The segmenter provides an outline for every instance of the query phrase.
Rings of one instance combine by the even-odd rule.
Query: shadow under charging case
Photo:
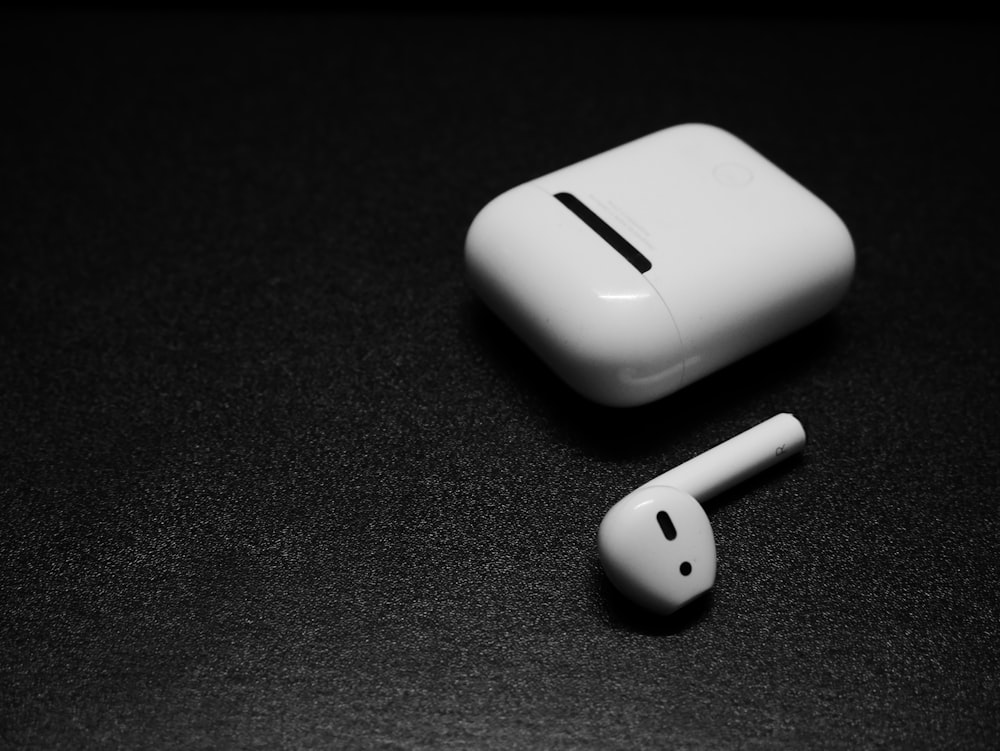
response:
[[[721,128],[703,124],[685,124],[667,128],[512,188],[490,201],[474,218],[466,236],[465,259],[469,283],[490,309],[572,388],[592,401],[611,406],[637,406],[662,398],[809,323],[831,310],[846,293],[854,271],[854,245],[845,224],[825,203],[744,142]]]

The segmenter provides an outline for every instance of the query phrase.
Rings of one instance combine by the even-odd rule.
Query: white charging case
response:
[[[703,124],[683,124],[661,130],[510,189],[489,202],[474,218],[466,236],[465,259],[469,283],[490,309],[572,388],[592,401],[611,406],[636,406],[662,398],[821,317],[843,299],[854,271],[854,246],[846,225],[825,203],[740,139],[717,127]]]

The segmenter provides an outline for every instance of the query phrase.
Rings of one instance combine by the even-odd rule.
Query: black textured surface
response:
[[[0,744],[8,748],[996,748],[1000,731],[998,419],[998,52],[995,25],[714,21],[640,16],[6,15],[0,25],[0,348]],[[858,247],[857,278],[845,303],[820,323],[660,403],[628,412],[595,407],[566,392],[474,299],[462,279],[463,234],[476,211],[499,191],[622,142],[682,121],[712,122],[741,136],[821,196],[847,221]],[[799,414],[810,431],[805,455],[711,504],[720,557],[715,593],[688,611],[665,621],[640,613],[607,588],[596,557],[595,530],[608,506],[646,479],[781,410]]]

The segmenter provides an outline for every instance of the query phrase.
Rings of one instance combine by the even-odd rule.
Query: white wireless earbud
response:
[[[709,590],[714,585],[716,570],[716,549],[711,525],[701,503],[803,449],[805,442],[805,432],[799,420],[784,412],[773,417],[648,482],[618,502],[606,513],[598,532],[599,555],[606,574],[615,587],[630,599],[658,613],[670,614]]]

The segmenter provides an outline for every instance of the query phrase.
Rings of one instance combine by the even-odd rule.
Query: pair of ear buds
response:
[[[801,451],[805,444],[805,431],[800,421],[791,414],[781,413],[659,476],[630,493],[607,512],[598,531],[599,555],[607,577],[622,594],[648,609],[661,614],[670,614],[705,593],[714,585],[716,573],[716,546],[710,522],[701,504],[755,474]]]

